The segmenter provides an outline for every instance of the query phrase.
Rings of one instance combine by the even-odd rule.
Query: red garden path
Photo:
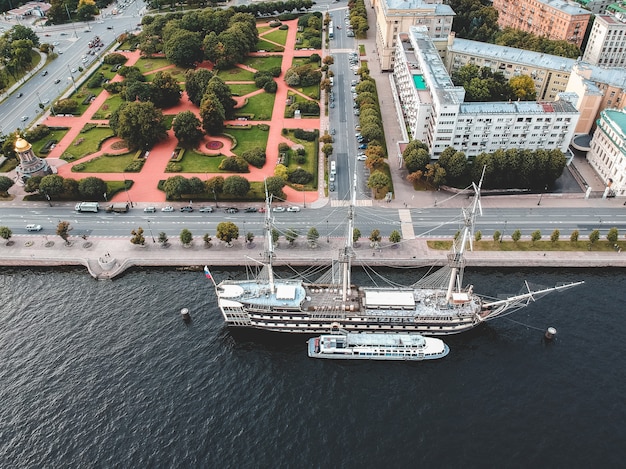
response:
[[[92,176],[113,181],[132,179],[134,183],[128,194],[124,193],[117,194],[112,200],[124,201],[129,198],[134,202],[165,202],[165,194],[157,188],[158,181],[175,175],[202,177],[197,173],[166,173],[165,169],[178,142],[172,129],[167,131],[167,138],[155,145],[151,150],[140,173],[98,173],[72,172],[72,167],[79,163],[91,160],[105,153],[113,154],[126,153],[126,149],[116,150],[112,149],[113,144],[121,140],[113,137],[104,142],[99,151],[67,164],[62,161],[50,162],[58,168],[58,174],[67,178],[81,179]],[[278,159],[278,144],[284,142],[293,145],[291,141],[282,135],[282,128],[313,130],[320,129],[320,118],[310,119],[284,118],[285,106],[289,90],[310,99],[287,85],[282,77],[291,64],[296,53],[295,49],[297,28],[297,20],[283,22],[289,26],[284,52],[279,53],[257,52],[249,55],[256,56],[282,55],[281,76],[275,80],[277,87],[271,121],[249,121],[245,124],[269,124],[269,131],[266,152],[267,160],[263,168],[250,167],[250,172],[244,175],[249,181],[261,181],[265,178],[273,175]],[[71,144],[76,138],[86,123],[108,123],[108,121],[93,119],[94,115],[111,95],[106,91],[102,91],[82,115],[75,117],[50,116],[45,119],[44,125],[70,127],[69,131],[50,153],[47,160],[60,159],[64,153],[71,153]],[[230,139],[219,136],[206,136],[196,150],[209,154],[221,153],[228,156],[233,156]],[[295,203],[316,201],[319,195],[318,191],[299,192],[287,186],[283,188],[288,200]],[[184,92],[178,105],[164,110],[164,114],[175,114],[188,110],[199,116],[199,109],[189,101]],[[127,65],[134,65],[140,59],[140,51],[122,53],[128,57]],[[205,144],[210,141],[220,141],[223,145],[221,149],[212,151],[207,149]],[[238,99],[238,106],[242,105],[246,98],[262,91],[258,90]],[[316,53],[321,54],[319,50],[306,50],[306,56]],[[211,69],[212,65],[206,62],[199,66]],[[256,70],[244,65],[237,66],[255,72]],[[225,123],[237,125],[242,122],[233,120]],[[275,30],[271,29],[259,35],[260,37]],[[226,178],[232,174],[227,173],[218,173]],[[113,81],[122,80],[117,74]],[[157,69],[174,68],[174,65]],[[151,70],[146,74],[151,74],[158,70]],[[309,155],[316,158],[319,155]]]

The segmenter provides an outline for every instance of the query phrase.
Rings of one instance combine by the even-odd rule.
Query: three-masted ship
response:
[[[345,244],[340,251],[337,262],[329,261],[330,268],[314,282],[299,278],[279,278],[273,270],[274,247],[271,234],[270,199],[266,200],[265,223],[265,252],[263,264],[256,275],[244,280],[224,280],[214,285],[219,307],[228,326],[234,328],[244,328],[288,333],[323,334],[336,327],[348,332],[418,333],[427,336],[441,336],[462,333],[527,305],[545,294],[569,288],[582,282],[569,283],[533,291],[527,286],[527,292],[503,299],[489,300],[477,294],[471,285],[463,288],[464,254],[466,247],[472,245],[475,218],[480,210],[480,182],[478,186],[473,183],[474,197],[469,207],[462,209],[464,226],[454,243],[448,256],[448,265],[408,286],[372,287],[354,285],[351,281],[351,262],[355,254],[352,237],[355,211],[355,189],[348,210],[348,228]]]

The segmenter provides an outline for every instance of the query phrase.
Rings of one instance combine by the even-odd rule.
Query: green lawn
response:
[[[474,250],[481,251],[498,251],[509,252],[514,251],[533,252],[537,251],[541,252],[546,251],[569,251],[573,252],[580,251],[585,251],[606,252],[615,251],[613,244],[605,240],[600,240],[592,244],[587,240],[580,240],[576,242],[569,242],[569,232],[566,236],[563,232],[560,236],[563,240],[553,243],[549,240],[534,242],[525,240],[516,242],[510,241],[510,234],[506,236],[506,241],[495,243],[491,237],[493,233],[489,233],[489,241],[486,238],[487,233],[483,233],[483,240],[474,243]],[[427,241],[429,249],[446,250],[450,250],[452,241],[442,241]],[[626,248],[626,242],[622,241],[616,243],[622,250]],[[544,238],[549,238],[551,232],[543,235]]]
[[[261,34],[267,31],[274,29],[274,28],[267,25],[265,26],[257,26],[257,30],[258,34]]]
[[[247,57],[243,63],[248,66],[258,71],[268,71],[273,68],[281,66],[282,62],[282,56],[270,56],[266,57]]]
[[[114,135],[113,131],[107,127],[97,127],[89,130],[83,133],[81,132],[65,151],[64,158],[68,155],[70,160],[81,158],[87,155],[92,154],[98,151],[101,143],[105,139]]]
[[[157,57],[153,58],[142,58],[138,60],[135,64],[136,68],[137,66],[143,74],[153,71],[172,65],[172,63],[163,57]]]
[[[56,130],[52,130],[49,135],[40,140],[35,142],[31,142],[32,148],[34,152],[37,156],[44,157],[44,158],[48,155],[41,155],[40,151],[45,144],[50,140],[55,140],[58,142],[66,135],[69,129],[60,129]]]
[[[274,106],[275,94],[263,92],[262,93],[249,97],[247,103],[244,107],[237,110],[239,112],[247,114],[254,114],[254,120],[270,120]]]
[[[282,52],[284,51],[284,47],[275,44],[264,40],[263,39],[259,39],[256,45],[258,51],[277,52]]]
[[[286,40],[288,32],[288,30],[282,30],[278,29],[274,31],[263,36],[263,39],[266,39],[275,42],[284,46],[286,44]]]
[[[132,162],[135,156],[135,152],[119,155],[103,155],[81,164],[83,170],[79,172],[92,173],[121,173],[125,172],[125,168]]]
[[[110,96],[103,104],[100,109],[93,114],[93,119],[109,119],[112,112],[118,109],[123,102],[125,102],[119,94],[115,94]]]
[[[287,138],[296,144],[304,145],[306,159],[303,164],[298,164],[293,152],[289,149],[289,163],[287,167],[290,171],[301,168],[313,174],[314,178],[311,183],[305,186],[305,190],[313,190],[317,187],[318,163],[318,140],[312,141],[308,141],[299,139],[294,136],[293,129],[288,132]]]
[[[254,75],[252,72],[242,69],[238,67],[234,67],[226,70],[220,70],[218,74],[219,78],[226,82],[231,81],[254,81]]]
[[[258,126],[254,126],[250,129],[233,129],[231,128],[225,129],[224,133],[231,135],[237,140],[237,145],[233,150],[234,153],[240,156],[246,151],[259,147],[266,149],[268,137],[268,131],[259,130]]]
[[[176,116],[177,115],[171,114],[165,114],[164,117],[164,122],[166,129],[171,129],[172,127],[173,121]]]
[[[229,85],[229,87],[234,96],[243,96],[247,94],[255,91],[259,89],[252,83],[248,84],[233,84]]]
[[[181,161],[176,163],[182,167],[182,172],[189,173],[219,173],[220,171],[218,168],[225,156],[210,156],[198,152],[194,150],[186,150]]]
[[[172,67],[174,68],[169,68],[165,70],[161,70],[162,72],[166,72],[173,76],[178,83],[182,83],[186,81],[185,74],[188,70],[183,68],[177,67]],[[155,77],[157,72],[153,72],[155,73],[150,73],[145,75],[147,81],[152,82]]]
[[[320,98],[320,87],[318,84],[314,85],[313,85],[305,87],[295,88],[299,91],[305,95],[314,99],[317,100]]]

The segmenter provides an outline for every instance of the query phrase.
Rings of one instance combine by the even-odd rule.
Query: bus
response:
[[[329,34],[329,39],[333,39],[334,37],[334,28],[333,21],[330,21],[329,24],[328,28]]]

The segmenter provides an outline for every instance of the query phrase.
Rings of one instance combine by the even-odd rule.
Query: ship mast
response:
[[[265,182],[265,193],[266,197],[265,202],[265,212],[264,225],[266,245],[264,252],[264,259],[268,274],[270,293],[275,293],[275,286],[272,262],[274,255],[274,249],[272,236],[271,209],[271,200],[268,193],[266,180]]]
[[[462,276],[465,262],[464,255],[466,245],[469,243],[471,251],[473,247],[473,234],[476,215],[479,211],[482,215],[482,209],[480,203],[480,192],[485,171],[484,167],[478,187],[472,182],[472,186],[475,192],[473,202],[469,208],[463,208],[464,227],[462,232],[458,238],[453,243],[451,251],[448,256],[449,265],[451,268],[449,283],[446,296],[446,301],[450,302],[452,295],[455,290],[455,287],[460,288],[462,284]]]
[[[357,176],[354,172],[351,199],[348,212],[348,230],[344,246],[340,255],[340,258],[343,264],[342,287],[342,300],[346,302],[351,283],[351,260],[353,253],[353,241],[354,221],[354,217],[356,201],[356,192]]]

